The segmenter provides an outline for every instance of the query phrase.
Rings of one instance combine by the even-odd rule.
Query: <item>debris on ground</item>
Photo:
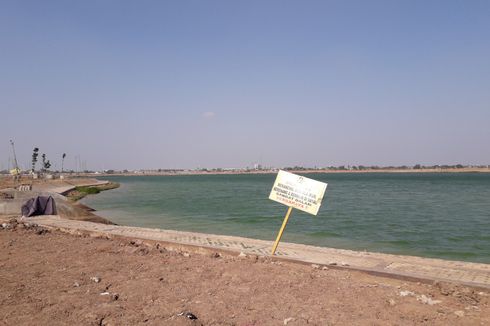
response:
[[[441,300],[435,300],[422,294],[422,295],[417,296],[416,299],[421,302],[425,304],[432,305],[438,304],[442,302]]]
[[[94,276],[90,278],[90,280],[96,283],[99,283],[101,280],[101,278],[97,276]]]
[[[198,319],[193,313],[189,312],[182,312],[178,314],[178,316],[182,316],[187,318],[191,320],[196,320]]]
[[[464,317],[465,315],[464,311],[458,310],[459,311],[454,311],[454,314],[459,317]]]

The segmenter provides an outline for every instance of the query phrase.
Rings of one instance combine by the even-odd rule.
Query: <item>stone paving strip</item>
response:
[[[281,242],[276,252],[275,259],[284,259],[297,262],[328,266],[332,268],[344,268],[364,271],[380,275],[424,281],[444,281],[462,284],[482,288],[490,288],[490,264],[474,263],[408,256],[353,251]],[[200,247],[259,256],[269,256],[273,241],[268,241],[238,237],[146,228],[114,225],[107,225],[89,222],[62,219],[58,216],[39,216],[28,219],[43,226],[60,229],[68,232],[82,231],[100,235],[113,236],[119,236],[136,239],[157,241],[186,246]]]

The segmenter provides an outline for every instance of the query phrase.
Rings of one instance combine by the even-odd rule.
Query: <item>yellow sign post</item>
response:
[[[285,228],[289,219],[289,217],[292,211],[292,207],[290,206],[287,211],[286,215],[283,221],[283,223],[278,234],[272,249],[271,255],[274,255],[281,238]]]
[[[288,206],[288,210],[273,246],[271,254],[274,255],[288,221],[293,208],[301,210],[313,215],[317,215],[327,186],[328,184],[280,170],[277,176],[270,194],[269,199],[273,200]]]

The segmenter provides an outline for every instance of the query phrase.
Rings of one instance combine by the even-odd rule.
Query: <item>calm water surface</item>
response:
[[[467,173],[455,174],[411,174],[372,173],[368,174],[307,174],[309,178],[329,183],[320,213],[315,217],[294,209],[282,241],[339,248],[401,254],[490,263],[490,174]],[[120,182],[122,187],[83,199],[84,203],[98,210],[98,214],[107,217],[118,224],[240,236],[270,240],[274,240],[287,208],[267,199],[276,175],[201,175],[197,176],[166,176],[108,177],[104,179]]]

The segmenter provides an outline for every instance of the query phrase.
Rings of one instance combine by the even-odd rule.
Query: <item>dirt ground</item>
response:
[[[50,184],[51,185],[63,184],[66,180],[65,181],[58,179],[51,180],[39,179],[32,179],[31,177],[27,176],[22,176],[20,180],[16,181],[10,176],[8,176],[2,175],[4,176],[0,176],[0,189],[12,187],[12,188],[17,186],[21,184],[38,185]]]
[[[0,325],[275,325],[490,325],[489,291],[439,283],[430,285],[369,275],[360,272],[283,262],[251,256],[244,257],[218,252],[170,250],[164,244],[148,243],[132,239],[117,239],[95,238],[88,235],[72,235],[26,223],[16,224],[12,221],[0,229]]]

